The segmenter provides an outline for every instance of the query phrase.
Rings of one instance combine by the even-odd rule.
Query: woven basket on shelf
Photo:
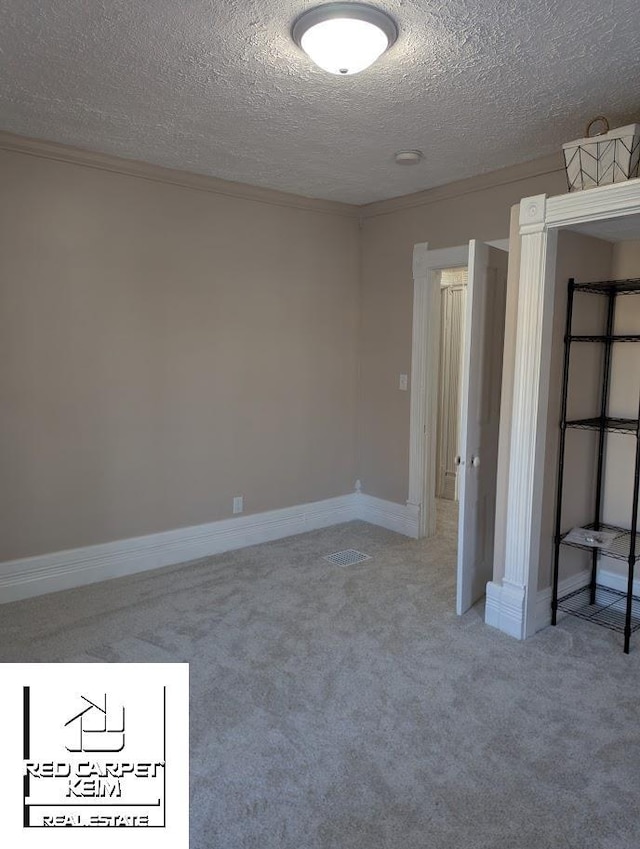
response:
[[[587,127],[586,137],[563,145],[563,149],[568,186],[570,192],[623,181],[640,176],[640,124],[633,124],[610,131],[607,118],[600,116],[591,121]],[[605,131],[597,135],[589,136],[591,129],[599,122],[605,127]]]

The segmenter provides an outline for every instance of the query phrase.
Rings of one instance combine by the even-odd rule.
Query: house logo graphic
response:
[[[65,727],[69,727],[74,736],[73,745],[66,745],[67,752],[104,752],[117,753],[122,752],[125,746],[125,707],[121,706],[121,713],[111,723],[106,692],[101,705],[83,695],[79,698],[87,704],[82,710],[65,723]]]

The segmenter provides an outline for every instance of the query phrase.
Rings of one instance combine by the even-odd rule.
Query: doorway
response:
[[[410,486],[408,504],[418,509],[420,538],[436,534],[438,505],[436,494],[453,494],[453,499],[442,498],[440,508],[459,502],[456,611],[461,614],[484,596],[486,584],[492,579],[499,416],[506,298],[507,254],[502,243],[499,248],[472,240],[468,246],[431,251],[425,243],[414,247],[414,309],[410,427]],[[464,332],[460,334],[458,384],[455,391],[441,380],[441,365],[444,357],[455,358],[453,340],[445,337],[445,326],[441,327],[442,303],[442,282],[454,274],[461,283],[462,269],[466,271],[467,282],[464,298]],[[444,395],[449,395],[448,408],[455,410],[445,423]],[[448,469],[449,459],[442,456],[448,453],[453,455],[454,470]],[[450,399],[453,392],[457,397],[458,403]]]

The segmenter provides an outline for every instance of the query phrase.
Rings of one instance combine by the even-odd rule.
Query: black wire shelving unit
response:
[[[640,535],[638,531],[638,513],[640,478],[640,398],[638,404],[638,414],[635,419],[611,417],[608,414],[613,344],[640,342],[640,334],[614,334],[617,298],[621,295],[640,294],[640,279],[612,280],[586,284],[569,279],[563,374],[554,553],[552,600],[552,624],[556,626],[558,610],[624,634],[624,652],[629,653],[631,633],[640,629],[640,597],[633,595],[635,565],[640,558]],[[572,429],[589,430],[598,432],[598,449],[593,521],[583,526],[584,530],[605,531],[615,534],[613,542],[606,548],[567,538],[570,531],[562,532],[562,502],[564,482],[564,466],[567,431]],[[634,475],[630,524],[627,529],[602,522],[603,492],[606,441],[608,434],[634,435],[636,441]],[[574,343],[596,343],[604,346],[599,416],[567,421],[567,405],[571,348]],[[564,545],[591,552],[591,573],[589,585],[558,598],[560,549]],[[576,292],[607,298],[606,328],[604,334],[588,335],[572,335],[573,302]],[[626,561],[628,567],[626,592],[601,585],[597,582],[600,556]]]

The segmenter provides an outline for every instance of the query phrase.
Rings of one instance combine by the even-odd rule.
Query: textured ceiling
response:
[[[640,215],[627,215],[621,218],[609,219],[572,225],[569,229],[611,242],[636,241],[640,227]]]
[[[292,21],[315,0],[0,0],[0,129],[163,165],[316,197],[359,203],[405,194],[536,157],[559,149],[561,143],[581,136],[587,119],[603,112],[617,125],[640,117],[639,70],[640,0],[384,0],[377,4],[395,17],[401,34],[395,45],[376,65],[359,75],[338,79],[315,68],[288,37]],[[391,155],[402,147],[423,149],[426,159],[416,167],[396,166]]]

